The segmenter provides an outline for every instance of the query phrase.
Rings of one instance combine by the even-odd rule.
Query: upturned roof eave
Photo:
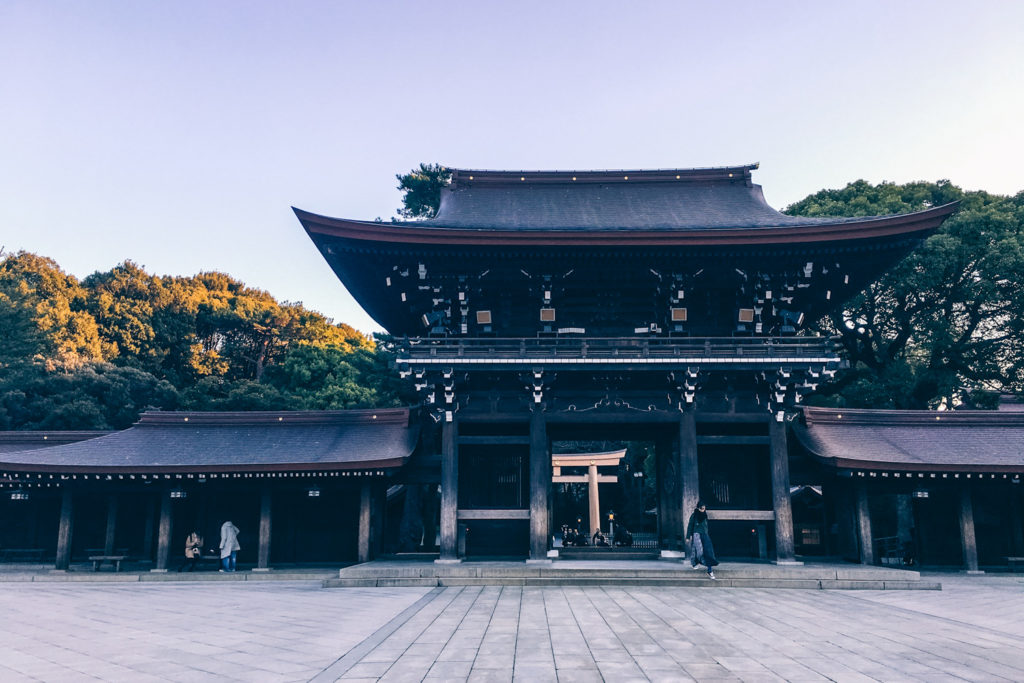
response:
[[[293,207],[294,212],[311,238],[317,235],[367,243],[445,246],[684,246],[763,246],[856,241],[928,232],[935,229],[958,208],[960,202],[953,202],[915,213],[791,226],[692,229],[635,229],[609,230],[529,228],[523,230],[446,227],[410,222],[384,222],[341,219],[316,214]]]
[[[222,465],[198,462],[193,464],[142,466],[144,465],[97,465],[45,464],[5,462],[0,458],[0,471],[13,474],[68,474],[107,475],[131,474],[140,475],[234,473],[280,472],[329,472],[358,471],[376,469],[393,469],[402,467],[407,463],[411,455],[392,458],[361,461],[333,462],[257,463],[230,465]]]
[[[0,453],[0,472],[23,474],[157,475],[195,473],[308,472],[331,472],[398,468],[404,466],[416,449],[420,425],[409,408],[384,408],[343,411],[147,412],[131,427],[80,442]],[[235,448],[225,445],[254,434],[261,436],[261,445],[243,449],[243,456],[237,457]],[[307,450],[296,452],[296,441],[306,439]],[[367,429],[373,433],[373,441],[366,442]],[[397,429],[403,433],[398,442],[394,437]],[[366,452],[367,443],[376,450]],[[166,447],[168,437],[174,446]]]
[[[815,425],[850,428],[852,438],[856,429],[890,427],[925,428],[939,430],[951,427],[981,427],[1024,428],[1024,415],[1011,416],[993,411],[966,411],[962,413],[939,414],[934,411],[923,411],[815,408],[804,406],[801,411],[807,424],[794,423],[793,430],[797,441],[805,452],[822,465],[838,470],[890,472],[946,472],[1008,474],[1024,472],[1024,461],[1019,463],[966,461],[956,460],[937,461],[901,459],[894,453],[892,457],[878,456],[852,457],[848,452],[829,454],[829,443],[812,434]]]

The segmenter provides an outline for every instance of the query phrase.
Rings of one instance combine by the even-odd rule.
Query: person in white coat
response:
[[[227,521],[222,524],[220,534],[220,555],[222,567],[220,572],[234,572],[236,568],[237,551],[241,548],[238,541],[239,530],[231,521]]]

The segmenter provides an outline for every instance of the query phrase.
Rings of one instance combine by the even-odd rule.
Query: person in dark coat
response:
[[[706,568],[709,578],[715,579],[713,567],[720,563],[716,559],[712,543],[708,530],[708,517],[704,501],[699,501],[688,522],[686,536],[687,542],[691,542],[691,565],[695,570],[699,564],[703,564]]]

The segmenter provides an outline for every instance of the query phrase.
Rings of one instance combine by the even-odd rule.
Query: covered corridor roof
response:
[[[794,421],[794,432],[800,444],[817,459],[836,468],[887,471],[925,471],[1015,473],[1024,472],[1024,413],[995,411],[965,411],[953,412],[839,409],[803,407],[803,420]]]
[[[51,447],[0,453],[0,471],[11,473],[38,472],[63,473],[138,473],[319,471],[393,468],[402,466],[415,450],[420,427],[407,408],[373,410],[256,412],[146,412],[132,428],[85,440]]]

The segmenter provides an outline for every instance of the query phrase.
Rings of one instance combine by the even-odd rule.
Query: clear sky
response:
[[[853,2],[423,2],[83,1],[5,0],[0,10],[0,247],[49,255],[79,278],[129,259],[160,275],[222,270],[283,300],[297,301],[365,331],[379,329],[351,299],[301,229],[289,207],[345,218],[389,218],[401,202],[394,176],[423,161],[468,168],[517,169],[661,168],[762,163],[754,178],[777,209],[818,190],[862,178],[874,182],[948,179],[965,188],[1012,194],[1024,189],[1024,1]]]

